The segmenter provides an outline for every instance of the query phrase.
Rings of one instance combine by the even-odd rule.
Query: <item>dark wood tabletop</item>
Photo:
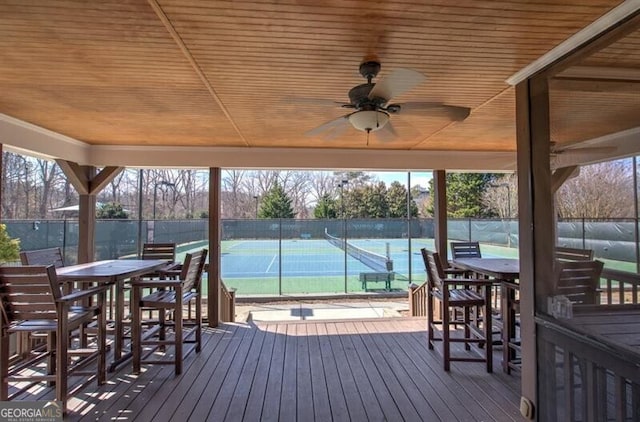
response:
[[[519,260],[510,258],[460,258],[452,261],[452,263],[455,267],[481,274],[500,280],[513,280],[518,279],[520,270],[519,265]]]
[[[600,341],[607,342],[620,346],[636,354],[640,354],[640,304],[616,304],[612,305],[573,305],[573,317],[565,321],[582,331],[595,337]]]
[[[62,267],[56,269],[57,276],[60,281],[92,281],[103,282],[116,281],[138,276],[163,268],[169,263],[165,260],[105,260]]]

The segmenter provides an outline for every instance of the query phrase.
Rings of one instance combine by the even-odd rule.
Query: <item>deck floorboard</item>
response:
[[[84,386],[70,399],[68,419],[76,421],[104,420],[145,421],[271,421],[284,420],[317,421],[394,420],[450,421],[523,421],[518,408],[520,381],[518,374],[508,375],[501,372],[496,352],[495,373],[487,374],[483,363],[453,362],[450,373],[443,372],[441,355],[426,348],[425,321],[418,318],[384,318],[378,319],[223,324],[217,329],[204,329],[203,351],[186,356],[182,375],[175,376],[173,366],[143,366],[143,372],[137,376],[132,375],[130,363],[109,376],[107,384],[97,387],[94,383]],[[53,399],[53,389],[39,386],[24,394],[22,400]],[[454,345],[455,352],[466,353],[460,346]]]

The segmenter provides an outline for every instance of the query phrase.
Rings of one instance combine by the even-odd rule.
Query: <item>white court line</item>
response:
[[[274,256],[267,268],[265,272],[266,273],[268,273],[270,270],[276,259],[278,255],[274,255]]]
[[[228,247],[228,249],[231,249],[241,245],[248,242],[244,241],[239,241],[239,242]]]

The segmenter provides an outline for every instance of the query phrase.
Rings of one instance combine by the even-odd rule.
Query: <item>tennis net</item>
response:
[[[369,251],[356,246],[340,238],[330,235],[325,228],[325,239],[331,244],[345,251],[345,245],[347,254],[363,263],[374,270],[382,272],[389,272],[393,271],[393,260],[386,256]]]

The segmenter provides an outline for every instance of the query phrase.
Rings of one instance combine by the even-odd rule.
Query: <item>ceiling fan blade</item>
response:
[[[373,132],[379,141],[384,142],[389,142],[393,140],[397,137],[397,133],[390,120],[387,124],[377,131]]]
[[[448,117],[452,120],[457,121],[461,121],[465,119],[469,116],[471,109],[468,107],[454,106],[433,102],[409,102],[399,104],[401,107],[400,113],[405,114],[432,114],[436,115],[441,114]]]
[[[323,137],[324,140],[329,141],[336,139],[343,135],[351,126],[351,125],[346,123],[349,121],[345,119],[345,124],[341,124],[336,126],[328,131],[327,131]]]
[[[604,146],[600,147],[568,147],[564,149],[556,149],[553,153],[562,154],[585,154],[583,155],[592,154],[604,154],[613,152],[617,151],[617,147],[613,146]]]
[[[348,121],[347,116],[342,116],[338,118],[325,123],[310,130],[305,132],[305,136],[311,137],[316,136],[324,135],[326,139],[333,138],[337,136],[345,130],[350,126]]]
[[[609,155],[617,151],[617,147],[611,146],[605,146],[601,147],[588,147],[558,150],[552,152],[550,159],[552,168],[558,168],[576,165],[584,165],[607,159]]]
[[[369,99],[378,98],[382,98],[388,101],[392,98],[398,96],[423,82],[426,78],[424,75],[414,70],[401,68],[395,70],[374,85],[368,96]]]

